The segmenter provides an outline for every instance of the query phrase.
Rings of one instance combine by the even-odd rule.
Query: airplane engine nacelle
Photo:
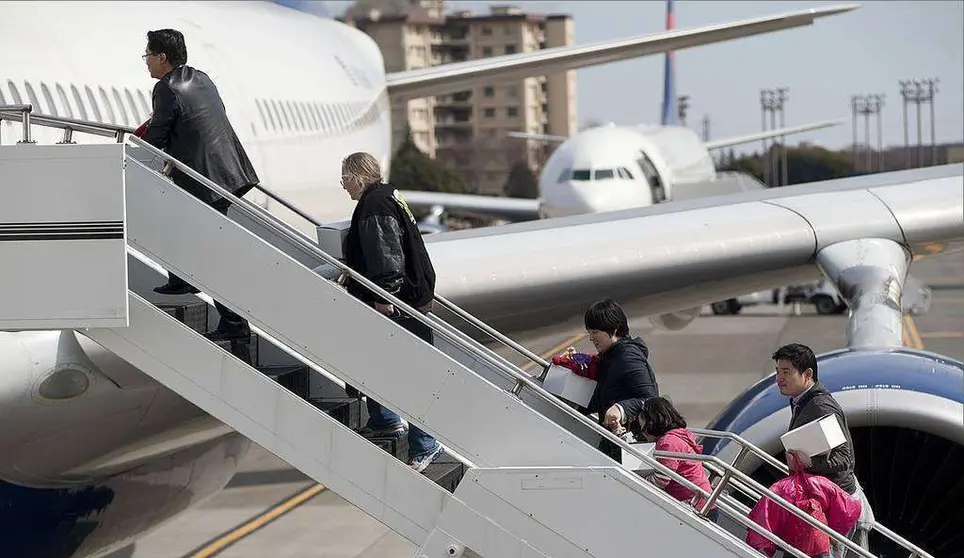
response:
[[[650,317],[650,322],[657,328],[672,331],[677,331],[683,329],[698,317],[701,311],[701,307],[694,307],[694,308]]]
[[[935,556],[958,556],[963,547],[960,527],[964,514],[960,503],[964,497],[964,389],[964,363],[931,353],[906,349],[874,351],[854,351],[846,349],[818,356],[818,379],[832,392],[847,416],[855,452],[857,477],[867,495],[878,521]],[[785,462],[780,436],[786,432],[790,418],[788,398],[780,395],[771,373],[737,398],[707,427],[737,433]],[[761,466],[761,460],[746,458],[740,468],[767,487],[783,475],[769,466]],[[703,439],[704,451],[732,463],[739,449],[736,444],[718,440]],[[871,534],[871,552],[877,555],[900,555],[900,549],[882,536]]]

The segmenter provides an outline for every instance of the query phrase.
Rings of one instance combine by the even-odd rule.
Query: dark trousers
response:
[[[409,459],[419,458],[432,452],[437,446],[437,441],[430,435],[414,425],[410,425],[408,434],[409,448]],[[394,412],[383,407],[370,396],[367,396],[367,407],[369,415],[368,427],[375,429],[390,427],[401,423],[402,419]],[[406,315],[392,319],[418,337],[430,344],[434,345],[434,333],[432,329],[417,320]]]
[[[214,304],[220,316],[218,327],[219,330],[230,329],[235,329],[247,326],[246,320],[222,304],[215,300]],[[231,202],[223,197],[209,204],[223,215],[226,215],[231,203]],[[169,271],[169,283],[174,286],[182,286],[188,284],[184,279]]]

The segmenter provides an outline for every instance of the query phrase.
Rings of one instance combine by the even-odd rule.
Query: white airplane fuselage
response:
[[[550,218],[644,207],[673,199],[674,184],[713,181],[717,173],[707,149],[692,129],[676,126],[633,127],[609,125],[586,130],[562,143],[548,160],[539,178],[540,204],[540,218]]]

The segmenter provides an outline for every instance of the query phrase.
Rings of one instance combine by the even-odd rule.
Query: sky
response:
[[[676,55],[677,95],[690,95],[687,124],[699,132],[704,114],[710,117],[710,138],[717,140],[761,131],[760,90],[784,86],[790,89],[785,111],[787,126],[844,117],[844,125],[794,136],[797,141],[811,141],[836,150],[852,143],[850,96],[876,93],[886,95],[881,112],[884,146],[903,145],[902,101],[898,80],[931,77],[940,80],[934,104],[937,143],[962,141],[964,137],[964,3],[959,0],[930,1],[864,1],[852,12],[820,19],[810,26],[679,51]],[[578,123],[598,121],[620,124],[658,123],[663,81],[663,55],[659,55],[577,70]],[[665,26],[665,1],[626,1],[526,1],[508,2],[446,1],[447,9],[467,9],[486,14],[490,5],[513,4],[529,12],[573,14],[576,45],[660,32]],[[676,1],[676,25],[679,29],[849,2],[816,1],[680,1]],[[922,106],[923,143],[930,143],[930,118],[927,105]],[[916,143],[916,106],[909,105],[910,144]],[[330,1],[325,4],[334,15],[341,15],[352,2]],[[871,141],[876,144],[876,124],[871,117]],[[863,116],[858,125],[859,142],[864,140]],[[736,151],[758,150],[758,142]]]

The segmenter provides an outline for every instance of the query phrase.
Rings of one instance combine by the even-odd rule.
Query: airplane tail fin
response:
[[[795,134],[824,128],[839,125],[845,122],[845,119],[838,119],[807,124],[799,126],[791,127],[732,138],[729,138],[711,142],[707,142],[705,146],[707,150],[712,150],[761,140],[776,137]]]
[[[675,55],[674,51],[668,51],[665,53],[664,70],[663,111],[661,121],[662,125],[667,126],[678,124],[678,111],[676,90],[675,83]],[[674,0],[667,0],[666,5],[666,30],[671,32],[675,27]]]

